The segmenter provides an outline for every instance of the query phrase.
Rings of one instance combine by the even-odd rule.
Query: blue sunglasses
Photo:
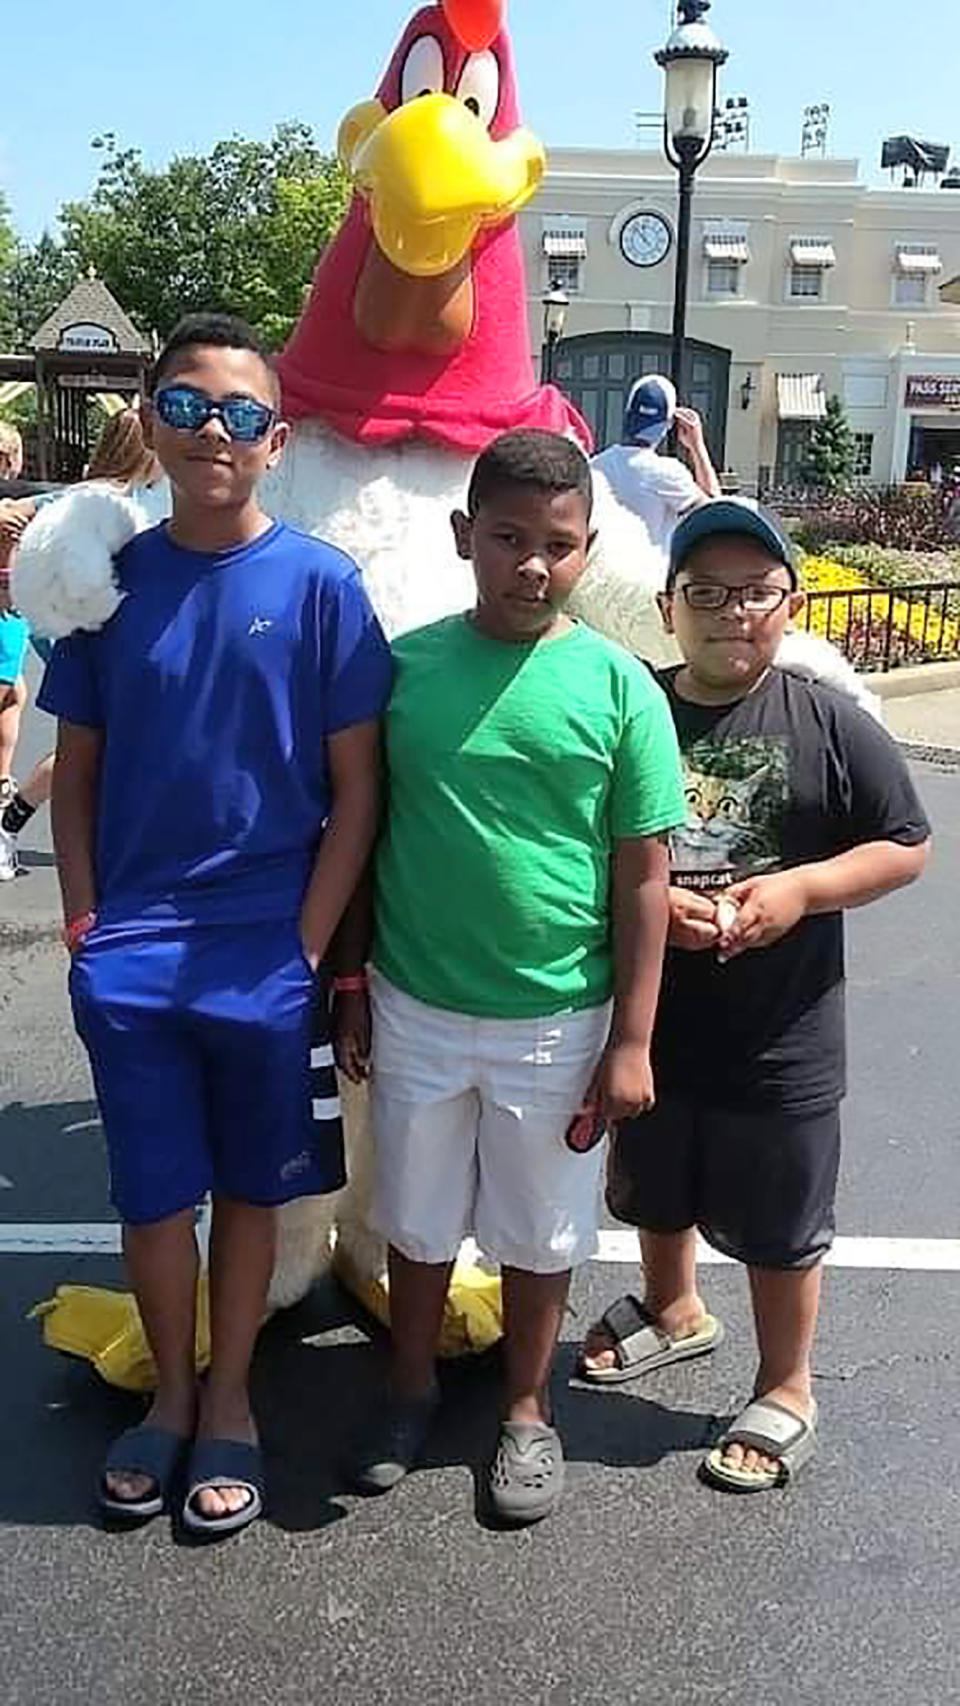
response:
[[[198,433],[212,418],[221,421],[230,438],[241,443],[253,443],[263,439],[276,421],[276,411],[253,398],[242,396],[231,396],[218,403],[205,392],[188,385],[172,385],[155,392],[153,405],[160,420],[175,431]]]

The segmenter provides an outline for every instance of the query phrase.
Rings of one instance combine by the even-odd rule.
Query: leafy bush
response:
[[[955,493],[942,487],[908,483],[884,488],[859,488],[819,498],[814,496],[804,505],[802,514],[790,527],[794,537],[805,550],[816,552],[841,544],[885,547],[901,551],[935,551],[953,546],[960,535],[960,517]]]
[[[928,581],[935,582],[951,581],[960,585],[960,548],[956,547],[936,551],[902,550],[871,544],[833,544],[829,553],[833,562],[848,569],[874,586],[895,588]]]

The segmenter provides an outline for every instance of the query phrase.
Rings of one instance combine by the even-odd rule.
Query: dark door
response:
[[[604,332],[567,338],[557,346],[554,369],[555,381],[579,408],[593,429],[598,450],[619,440],[625,403],[632,383],[644,373],[670,374],[672,345],[668,336],[650,333]],[[681,401],[697,409],[702,416],[711,456],[717,468],[724,469],[729,376],[730,350],[687,339],[685,383],[681,391]]]
[[[812,423],[808,421],[780,421],[778,430],[777,457],[775,479],[778,486],[789,487],[802,487],[810,482],[810,469],[809,460]]]

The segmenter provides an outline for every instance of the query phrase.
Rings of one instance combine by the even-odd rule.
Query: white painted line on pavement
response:
[[[877,1237],[838,1237],[826,1260],[829,1267],[894,1271],[960,1272],[960,1239]],[[0,1255],[47,1254],[111,1254],[120,1252],[120,1226],[114,1223],[60,1223],[0,1224]],[[638,1246],[636,1234],[628,1229],[603,1229],[599,1235],[599,1249],[594,1261],[600,1265],[638,1265]],[[711,1265],[727,1264],[730,1260],[699,1241],[698,1261]],[[472,1240],[465,1245],[460,1256],[468,1261],[476,1258],[476,1247]]]
[[[934,1239],[877,1236],[873,1237],[838,1237],[826,1258],[826,1265],[847,1269],[872,1269],[888,1271],[960,1271],[960,1239]],[[637,1233],[624,1229],[604,1229],[599,1232],[599,1249],[593,1261],[614,1265],[639,1263]],[[706,1265],[728,1264],[731,1260],[698,1240],[697,1261]]]
[[[119,1253],[121,1246],[121,1227],[114,1223],[40,1223],[36,1224],[0,1224],[0,1254],[80,1254]]]

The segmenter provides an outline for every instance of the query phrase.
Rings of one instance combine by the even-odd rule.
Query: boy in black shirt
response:
[[[620,1298],[586,1337],[580,1372],[596,1384],[621,1381],[714,1348],[723,1332],[697,1295],[695,1232],[748,1267],[760,1358],[754,1397],[702,1465],[709,1481],[737,1491],[760,1491],[784,1482],[816,1448],[816,1407],[811,1390],[810,1358],[817,1318],[822,1257],[832,1241],[844,1079],[843,908],[862,905],[916,879],[927,860],[930,829],[899,752],[881,728],[844,696],[773,666],[784,629],[802,606],[791,548],[769,517],[743,504],[723,500],[703,506],[676,529],[661,612],[685,662],[662,675],[683,750],[690,817],[671,845],[671,931],[654,1044],[656,1110],[619,1126],[611,1151],[607,1201],[615,1216],[640,1228],[646,1296]]]

